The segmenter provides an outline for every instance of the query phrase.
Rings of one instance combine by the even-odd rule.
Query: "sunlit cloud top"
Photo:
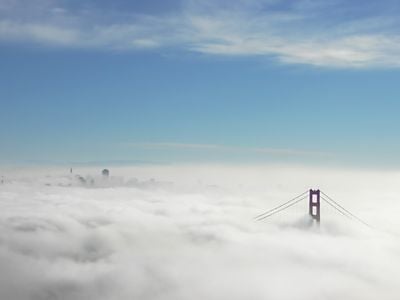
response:
[[[332,68],[396,68],[400,66],[400,59],[399,9],[394,1],[315,1],[311,0],[291,1],[272,0],[264,1],[193,1],[152,1],[146,4],[133,4],[126,1],[115,1],[111,4],[104,1],[82,1],[36,0],[27,2],[19,0],[1,0],[0,5],[0,43],[22,43],[33,44],[49,47],[59,47],[113,51],[118,50],[131,51],[155,49],[174,49],[208,55],[229,56],[253,56],[270,58],[284,64],[302,64]]]

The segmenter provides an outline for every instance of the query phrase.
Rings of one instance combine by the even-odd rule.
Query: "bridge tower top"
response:
[[[319,189],[317,190],[310,189],[309,192],[309,215],[311,216],[312,220],[315,220],[318,224],[320,221],[320,191]]]

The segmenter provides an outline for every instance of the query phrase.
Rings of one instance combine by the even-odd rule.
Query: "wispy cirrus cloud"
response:
[[[128,146],[134,148],[157,149],[184,150],[209,151],[225,152],[252,153],[256,153],[269,155],[300,156],[324,156],[328,157],[333,155],[332,153],[315,151],[309,150],[291,149],[262,147],[248,147],[232,146],[216,144],[202,144],[186,143],[164,142],[160,142],[156,143],[129,143]]]
[[[361,8],[358,3],[353,4],[337,0],[322,3],[318,1],[297,1],[293,3],[281,0],[257,1],[184,1],[175,10],[155,15],[135,10],[120,10],[105,11],[101,4],[81,5],[75,8],[59,0],[37,0],[24,7],[21,0],[8,0],[0,4],[0,42],[5,43],[13,42],[34,43],[62,47],[133,51],[142,49],[176,48],[208,55],[231,56],[254,56],[272,58],[284,64],[303,64],[322,67],[337,68],[365,68],[370,67],[391,68],[400,66],[400,34],[398,30],[398,12],[385,9],[388,3],[370,7],[366,4]]]

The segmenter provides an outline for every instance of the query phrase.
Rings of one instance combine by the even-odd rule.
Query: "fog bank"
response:
[[[364,299],[398,299],[400,289],[397,283],[400,273],[400,206],[397,195],[400,172],[312,168],[300,166],[252,166],[183,165],[179,166],[147,166],[110,168],[110,178],[102,178],[98,168],[74,168],[73,173],[59,168],[2,169],[3,182],[0,187],[0,299],[231,299]],[[306,201],[262,222],[253,221],[255,216],[309,189],[318,187],[375,228],[371,229],[359,223],[348,220],[323,203],[321,227],[309,226]]]

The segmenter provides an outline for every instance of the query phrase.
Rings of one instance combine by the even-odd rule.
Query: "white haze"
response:
[[[209,299],[267,299],[276,300],[349,299],[353,300],[399,299],[400,257],[400,206],[397,195],[400,191],[400,172],[332,169],[296,166],[246,166],[186,165],[182,166],[148,166],[111,168],[110,180],[104,180],[99,176],[101,169],[77,168],[71,176],[68,169],[2,169],[0,176],[0,251],[0,299],[97,299],[142,299],[184,300]],[[303,192],[310,188],[319,188],[371,225],[373,229],[348,220],[323,203],[321,227],[310,227],[306,213],[307,203],[299,204],[276,216],[261,222],[254,221],[253,217]],[[86,179],[86,185],[76,178],[77,173]]]

